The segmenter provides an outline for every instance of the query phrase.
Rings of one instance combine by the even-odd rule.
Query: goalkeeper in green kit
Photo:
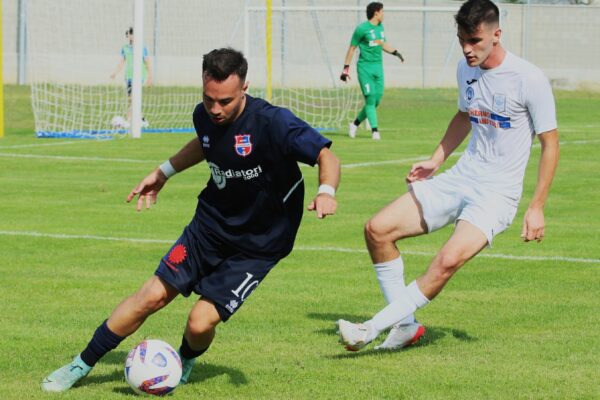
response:
[[[361,49],[357,66],[358,79],[365,101],[364,105],[354,122],[349,124],[349,137],[354,138],[360,123],[367,119],[372,129],[372,138],[377,141],[381,138],[378,129],[378,122],[376,109],[383,95],[384,87],[384,78],[382,58],[382,50],[399,58],[401,62],[405,62],[402,55],[395,49],[387,44],[382,23],[384,18],[383,4],[379,2],[372,2],[366,7],[367,20],[357,26],[352,37],[350,46],[346,54],[343,71],[339,79],[345,82],[350,79],[350,65],[357,46]]]

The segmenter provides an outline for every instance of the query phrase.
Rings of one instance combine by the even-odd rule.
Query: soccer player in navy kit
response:
[[[183,362],[182,384],[187,382],[195,359],[207,350],[215,335],[215,327],[233,315],[272,268],[291,251],[302,215],[304,196],[303,178],[296,162],[318,164],[320,186],[317,194],[307,207],[321,218],[335,213],[337,205],[334,195],[340,178],[340,162],[329,149],[331,142],[286,109],[280,108],[245,94],[248,86],[246,81],[247,63],[241,52],[229,48],[213,50],[203,57],[203,102],[196,107],[193,116],[197,136],[172,157],[140,182],[127,197],[128,202],[137,197],[137,210],[156,202],[157,195],[170,176],[206,160],[212,175],[200,196],[195,215],[180,237],[162,259],[154,275],[139,290],[116,307],[109,318],[98,327],[87,347],[72,362],[57,370],[43,380],[42,389],[48,391],[64,391],[88,374],[97,361],[140,327],[146,318],[166,305],[178,295],[188,296],[193,292],[201,296],[190,312],[179,352]]]

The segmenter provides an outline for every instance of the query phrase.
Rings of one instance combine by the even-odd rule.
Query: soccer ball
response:
[[[173,391],[179,383],[182,373],[182,367],[181,360],[177,352],[167,343],[163,341],[153,339],[151,340],[145,340],[140,343],[129,352],[125,364],[125,376],[126,380],[134,391],[138,394],[147,395],[164,395]]]
[[[127,129],[130,127],[130,123],[122,117],[120,116],[114,116],[111,121],[111,125],[116,129]]]
[[[124,118],[120,116],[114,116],[111,121],[111,125],[115,128],[123,128],[126,122]]]

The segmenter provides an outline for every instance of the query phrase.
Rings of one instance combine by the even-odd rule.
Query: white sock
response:
[[[429,303],[429,300],[422,294],[415,280],[407,286],[405,291],[395,300],[380,311],[370,320],[364,323],[373,327],[375,337],[381,332],[402,320],[403,319],[412,314],[418,309],[423,307]]]
[[[381,290],[388,304],[389,304],[399,298],[406,289],[404,279],[404,265],[401,255],[396,259],[381,263],[374,264],[374,267]],[[410,324],[415,322],[414,314],[411,314],[400,321],[400,324]]]

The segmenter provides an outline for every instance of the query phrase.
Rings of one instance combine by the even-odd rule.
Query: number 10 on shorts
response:
[[[257,287],[259,280],[252,281],[253,275],[249,273],[246,273],[247,277],[236,289],[231,291],[234,295],[242,301],[249,295],[253,288]]]

